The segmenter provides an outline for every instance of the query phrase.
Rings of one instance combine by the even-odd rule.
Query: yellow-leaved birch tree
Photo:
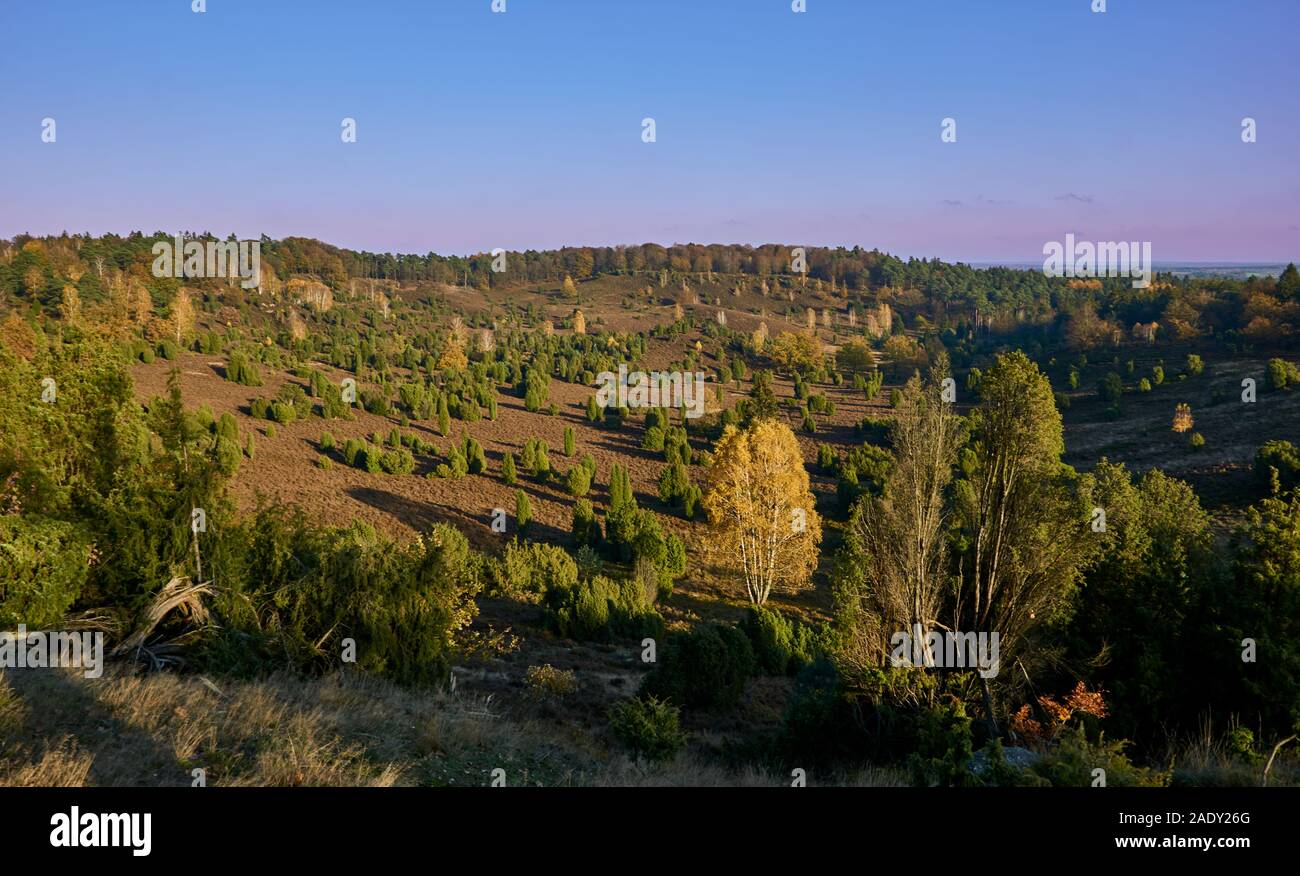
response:
[[[703,502],[720,562],[738,571],[752,604],[763,605],[774,589],[797,590],[808,586],[817,563],[821,529],[798,441],[789,427],[773,419],[758,419],[742,430],[730,425],[717,444],[708,477],[709,488]]]

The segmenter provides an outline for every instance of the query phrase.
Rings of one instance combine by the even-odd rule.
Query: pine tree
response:
[[[1300,300],[1300,273],[1294,263],[1289,263],[1279,277],[1277,285],[1278,295],[1284,299],[1295,299]]]

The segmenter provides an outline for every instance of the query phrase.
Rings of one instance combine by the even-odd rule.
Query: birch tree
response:
[[[708,492],[703,501],[720,563],[737,572],[752,604],[763,605],[775,589],[798,590],[808,586],[817,563],[821,529],[798,441],[789,427],[772,419],[761,418],[742,430],[729,426],[717,444],[708,478]]]

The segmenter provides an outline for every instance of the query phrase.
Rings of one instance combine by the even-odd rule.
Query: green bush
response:
[[[515,490],[516,510],[515,514],[517,530],[521,535],[526,533],[532,518],[532,514],[530,502],[526,493],[522,490]]]
[[[773,609],[763,606],[750,606],[740,626],[748,638],[754,651],[757,668],[771,675],[784,675],[793,671],[798,671],[807,660],[802,657],[797,661],[795,655],[795,624]]]
[[[362,448],[356,459],[356,466],[372,474],[376,474],[382,472],[381,457],[383,452],[381,448],[369,442],[363,442]]]
[[[783,757],[819,770],[833,770],[847,764],[864,762],[872,758],[872,744],[879,735],[863,733],[859,706],[846,690],[834,665],[830,660],[823,658],[804,668],[796,677],[794,694],[784,715],[782,727],[777,742],[777,750]]]
[[[458,479],[465,476],[468,472],[468,463],[461,449],[453,447],[449,451],[447,455],[448,461],[445,466],[439,466],[439,474],[443,477],[449,477],[453,479]],[[445,474],[441,473],[445,470]]]
[[[353,419],[350,409],[350,405],[343,402],[341,388],[331,382],[325,382],[320,385],[321,416],[326,419]]]
[[[626,506],[636,508],[636,502],[630,482],[630,477],[626,466],[615,463],[611,466],[609,490],[609,509],[611,513],[618,511]]]
[[[390,399],[381,391],[361,391],[361,397],[362,407],[369,413],[379,416],[386,417],[392,413],[392,405]]]
[[[227,438],[237,442],[239,437],[238,424],[234,417],[228,412],[223,412],[216,422],[215,427],[215,431],[218,436]]]
[[[342,453],[345,463],[349,466],[354,466],[358,464],[358,458],[364,449],[365,445],[361,440],[354,438],[347,438],[343,447]]]
[[[1119,374],[1110,371],[1098,384],[1098,394],[1102,401],[1111,407],[1116,407],[1122,398],[1124,390],[1123,381]]]
[[[780,612],[766,606],[751,606],[740,625],[754,650],[759,669],[772,675],[792,675],[832,651],[827,642],[828,632],[784,617]]]
[[[864,393],[866,401],[872,401],[880,391],[883,386],[884,374],[880,371],[873,371],[867,378]]]
[[[686,736],[679,728],[679,709],[670,703],[651,696],[634,698],[615,703],[608,712],[612,732],[619,741],[630,750],[634,757],[642,757],[654,761],[669,760],[686,745]]]
[[[561,636],[581,640],[609,641],[615,635],[635,636],[660,634],[662,621],[643,589],[632,579],[615,580],[599,575],[586,580],[577,580],[575,566],[573,582],[557,582],[546,590],[543,599],[548,625]]]
[[[276,401],[271,404],[270,411],[270,419],[282,425],[286,425],[291,423],[296,419],[297,414],[295,407],[290,403],[282,401]]]
[[[1275,471],[1280,489],[1285,492],[1300,486],[1300,452],[1291,442],[1283,440],[1270,440],[1263,444],[1257,451],[1254,463],[1254,472],[1258,483],[1263,490],[1270,492]]]
[[[893,421],[887,418],[866,416],[854,426],[855,433],[864,441],[872,445],[884,445],[889,444]]]
[[[1122,740],[1090,742],[1082,728],[1067,727],[1058,738],[1058,744],[1042,759],[1029,767],[1032,772],[1046,779],[1055,787],[1092,787],[1094,780],[1093,769],[1105,770],[1106,787],[1163,787],[1169,784],[1170,774],[1134,766],[1123,753],[1128,743]]]
[[[209,332],[200,335],[199,342],[199,349],[202,353],[211,355],[220,354],[223,346],[221,336],[215,332]]]
[[[674,462],[664,468],[658,482],[658,490],[661,501],[669,505],[679,504],[690,484],[689,476],[684,465],[680,462]]]
[[[678,634],[669,639],[661,651],[659,664],[643,681],[641,693],[667,698],[685,707],[728,708],[737,702],[754,667],[755,660],[753,650],[746,635],[736,627],[714,624],[699,624],[687,634]]]
[[[467,472],[473,474],[481,474],[487,471],[487,461],[482,447],[476,439],[466,436],[463,445],[462,452],[466,460]]]
[[[578,567],[566,551],[556,546],[533,543],[522,543],[516,538],[509,543],[502,558],[493,568],[491,582],[491,595],[508,597],[532,603],[539,603],[548,590],[570,588],[578,583]]]
[[[379,453],[379,466],[385,473],[402,475],[413,473],[415,466],[415,460],[410,451],[403,448],[386,450]]]
[[[664,448],[664,434],[663,429],[657,426],[646,427],[646,429],[642,437],[641,448],[654,451],[662,451]]]
[[[571,532],[576,544],[594,547],[598,547],[602,540],[600,524],[596,517],[592,503],[586,499],[580,499],[573,505]]]
[[[215,442],[214,454],[217,467],[223,476],[232,477],[237,473],[243,458],[243,451],[238,442],[237,437],[233,438],[222,435],[218,435]]]
[[[262,386],[262,380],[260,372],[256,364],[249,361],[241,351],[231,351],[225,371],[226,379],[237,384],[249,386]]]
[[[528,471],[539,480],[545,480],[550,474],[550,466],[547,443],[537,438],[530,438],[525,443],[521,455],[521,463],[524,469]]]
[[[482,585],[482,558],[470,550],[466,537],[448,524],[439,524],[410,544],[396,544],[360,521],[342,529],[322,528],[286,511],[264,509],[241,528],[246,573],[214,600],[214,609],[224,622],[198,656],[227,670],[256,671],[254,645],[262,643],[263,670],[288,663],[303,669],[327,671],[339,666],[345,638],[354,640],[357,667],[408,684],[445,684],[456,649],[455,634],[469,624],[477,611],[474,600]]]
[[[591,475],[589,469],[580,464],[572,467],[565,476],[565,483],[566,491],[570,496],[577,497],[585,496],[590,491],[591,483]]]
[[[702,492],[701,488],[695,485],[690,485],[682,497],[682,503],[683,513],[686,518],[692,520],[698,515],[702,513]]]
[[[973,744],[970,720],[961,701],[958,700],[919,712],[916,750],[908,757],[908,765],[911,771],[913,785],[921,787],[968,787],[980,784],[970,768],[973,753]]]
[[[1297,371],[1295,367],[1280,358],[1273,358],[1268,361],[1266,371],[1266,388],[1270,390],[1279,390],[1286,389],[1289,384],[1296,382]]]
[[[30,631],[57,626],[81,594],[89,572],[90,546],[74,525],[29,514],[0,516],[0,630],[15,630],[18,624],[25,624]]]

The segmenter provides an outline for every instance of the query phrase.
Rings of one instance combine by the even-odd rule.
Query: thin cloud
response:
[[[971,202],[971,206],[1003,206],[1011,204],[1015,202],[1008,200],[1002,200],[987,198],[982,195],[977,195],[975,199]],[[937,202],[941,205],[951,207],[962,207],[967,206],[965,201],[954,199],[944,199]]]

